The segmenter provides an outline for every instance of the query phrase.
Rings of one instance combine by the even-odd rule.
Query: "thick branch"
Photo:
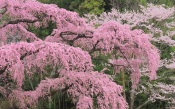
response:
[[[71,45],[73,45],[74,41],[78,40],[80,38],[92,38],[94,36],[88,36],[84,34],[79,34],[69,31],[64,31],[66,32],[62,32],[61,31],[60,36],[63,40],[67,42]],[[71,35],[77,35],[74,39],[70,40],[69,40],[64,37],[66,34],[66,36]]]
[[[15,20],[6,22],[6,23],[0,26],[0,29],[5,27],[10,24],[14,24],[23,23],[21,22],[26,23],[34,23],[41,20],[37,19],[33,19],[35,20],[27,19],[17,19]]]
[[[109,62],[107,62],[109,61],[102,58],[94,58],[94,60],[101,61],[102,61],[108,64],[112,67],[119,66],[121,66],[126,67],[123,65],[116,65]]]
[[[98,40],[90,51],[89,53],[91,54],[92,53],[95,51],[99,50],[101,49],[96,49],[97,44],[101,41],[99,40]]]
[[[39,51],[39,49],[33,52],[26,53],[20,56],[20,60],[22,60],[26,57],[35,53],[38,53]]]
[[[45,47],[44,45],[43,47],[39,48],[35,51],[27,53],[27,52],[24,54],[20,56],[20,60],[22,60],[26,57],[33,54],[38,53],[42,48],[46,48]]]

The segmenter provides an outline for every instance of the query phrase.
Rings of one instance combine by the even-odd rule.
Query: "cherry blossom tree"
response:
[[[110,59],[104,63],[106,63],[114,68],[116,74],[124,68],[129,71],[132,84],[132,90],[136,89],[141,77],[141,71],[146,68],[147,70],[146,74],[149,74],[151,80],[156,78],[156,70],[158,69],[159,61],[159,54],[157,49],[150,43],[148,35],[143,33],[143,31],[137,30],[132,31],[127,25],[123,25],[116,22],[108,22],[96,28],[86,23],[84,19],[79,17],[77,13],[67,11],[64,9],[59,8],[55,5],[51,4],[43,4],[35,0],[2,0],[0,7],[0,53],[0,75],[2,84],[0,88],[0,92],[6,98],[13,101],[17,101],[19,108],[29,108],[37,104],[40,99],[51,96],[56,92],[66,92],[70,98],[71,98],[77,109],[91,109],[95,107],[101,109],[124,109],[129,107],[122,95],[123,90],[121,86],[116,84],[109,75],[104,74],[103,71],[99,72],[93,70],[92,60],[97,58],[100,55],[106,55],[110,54]],[[28,30],[32,26],[39,28],[48,26],[49,21],[55,22],[56,26],[51,33],[43,39]],[[27,91],[23,89],[24,81],[26,75],[30,79],[34,77],[34,74],[39,74],[42,79],[36,87],[32,86],[32,90]],[[94,105],[94,95],[96,98],[97,106]],[[48,66],[51,70],[47,70]],[[133,103],[129,104],[133,106]]]

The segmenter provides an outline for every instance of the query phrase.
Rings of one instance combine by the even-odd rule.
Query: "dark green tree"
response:
[[[104,12],[105,8],[105,3],[107,3],[103,0],[38,0],[41,2],[50,4],[51,3],[56,4],[59,6],[57,7],[68,9],[66,10],[74,11],[80,14],[81,15],[89,13],[99,15],[103,12]]]

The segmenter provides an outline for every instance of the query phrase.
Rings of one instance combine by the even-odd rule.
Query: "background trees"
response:
[[[90,13],[93,14],[100,15],[103,11],[104,13],[105,7],[105,1],[101,0],[69,0],[65,1],[61,0],[38,0],[44,3],[52,3],[57,4],[60,8],[64,8],[68,10],[77,12],[78,13],[82,16],[84,14]]]
[[[70,0],[72,1],[68,0],[64,1],[65,0],[39,0],[40,2],[47,3],[52,4],[50,3],[57,4],[59,7],[64,8],[68,10],[78,12],[82,17],[84,13],[85,14],[89,13],[99,15],[103,12],[107,12],[111,11],[112,8],[114,8],[120,11],[120,12],[124,12],[126,10],[134,11],[138,11],[139,9],[139,5],[147,6],[147,3],[152,3],[157,5],[164,4],[167,6],[171,6],[172,7],[175,3],[171,0],[95,0],[97,1],[91,0]]]

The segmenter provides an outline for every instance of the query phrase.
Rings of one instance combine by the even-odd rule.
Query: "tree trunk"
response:
[[[126,99],[125,86],[125,78],[124,69],[122,67],[121,71],[122,75],[122,80],[123,92],[123,96],[126,101]]]
[[[130,93],[130,109],[134,109],[134,104],[135,96],[135,92],[133,88]]]

